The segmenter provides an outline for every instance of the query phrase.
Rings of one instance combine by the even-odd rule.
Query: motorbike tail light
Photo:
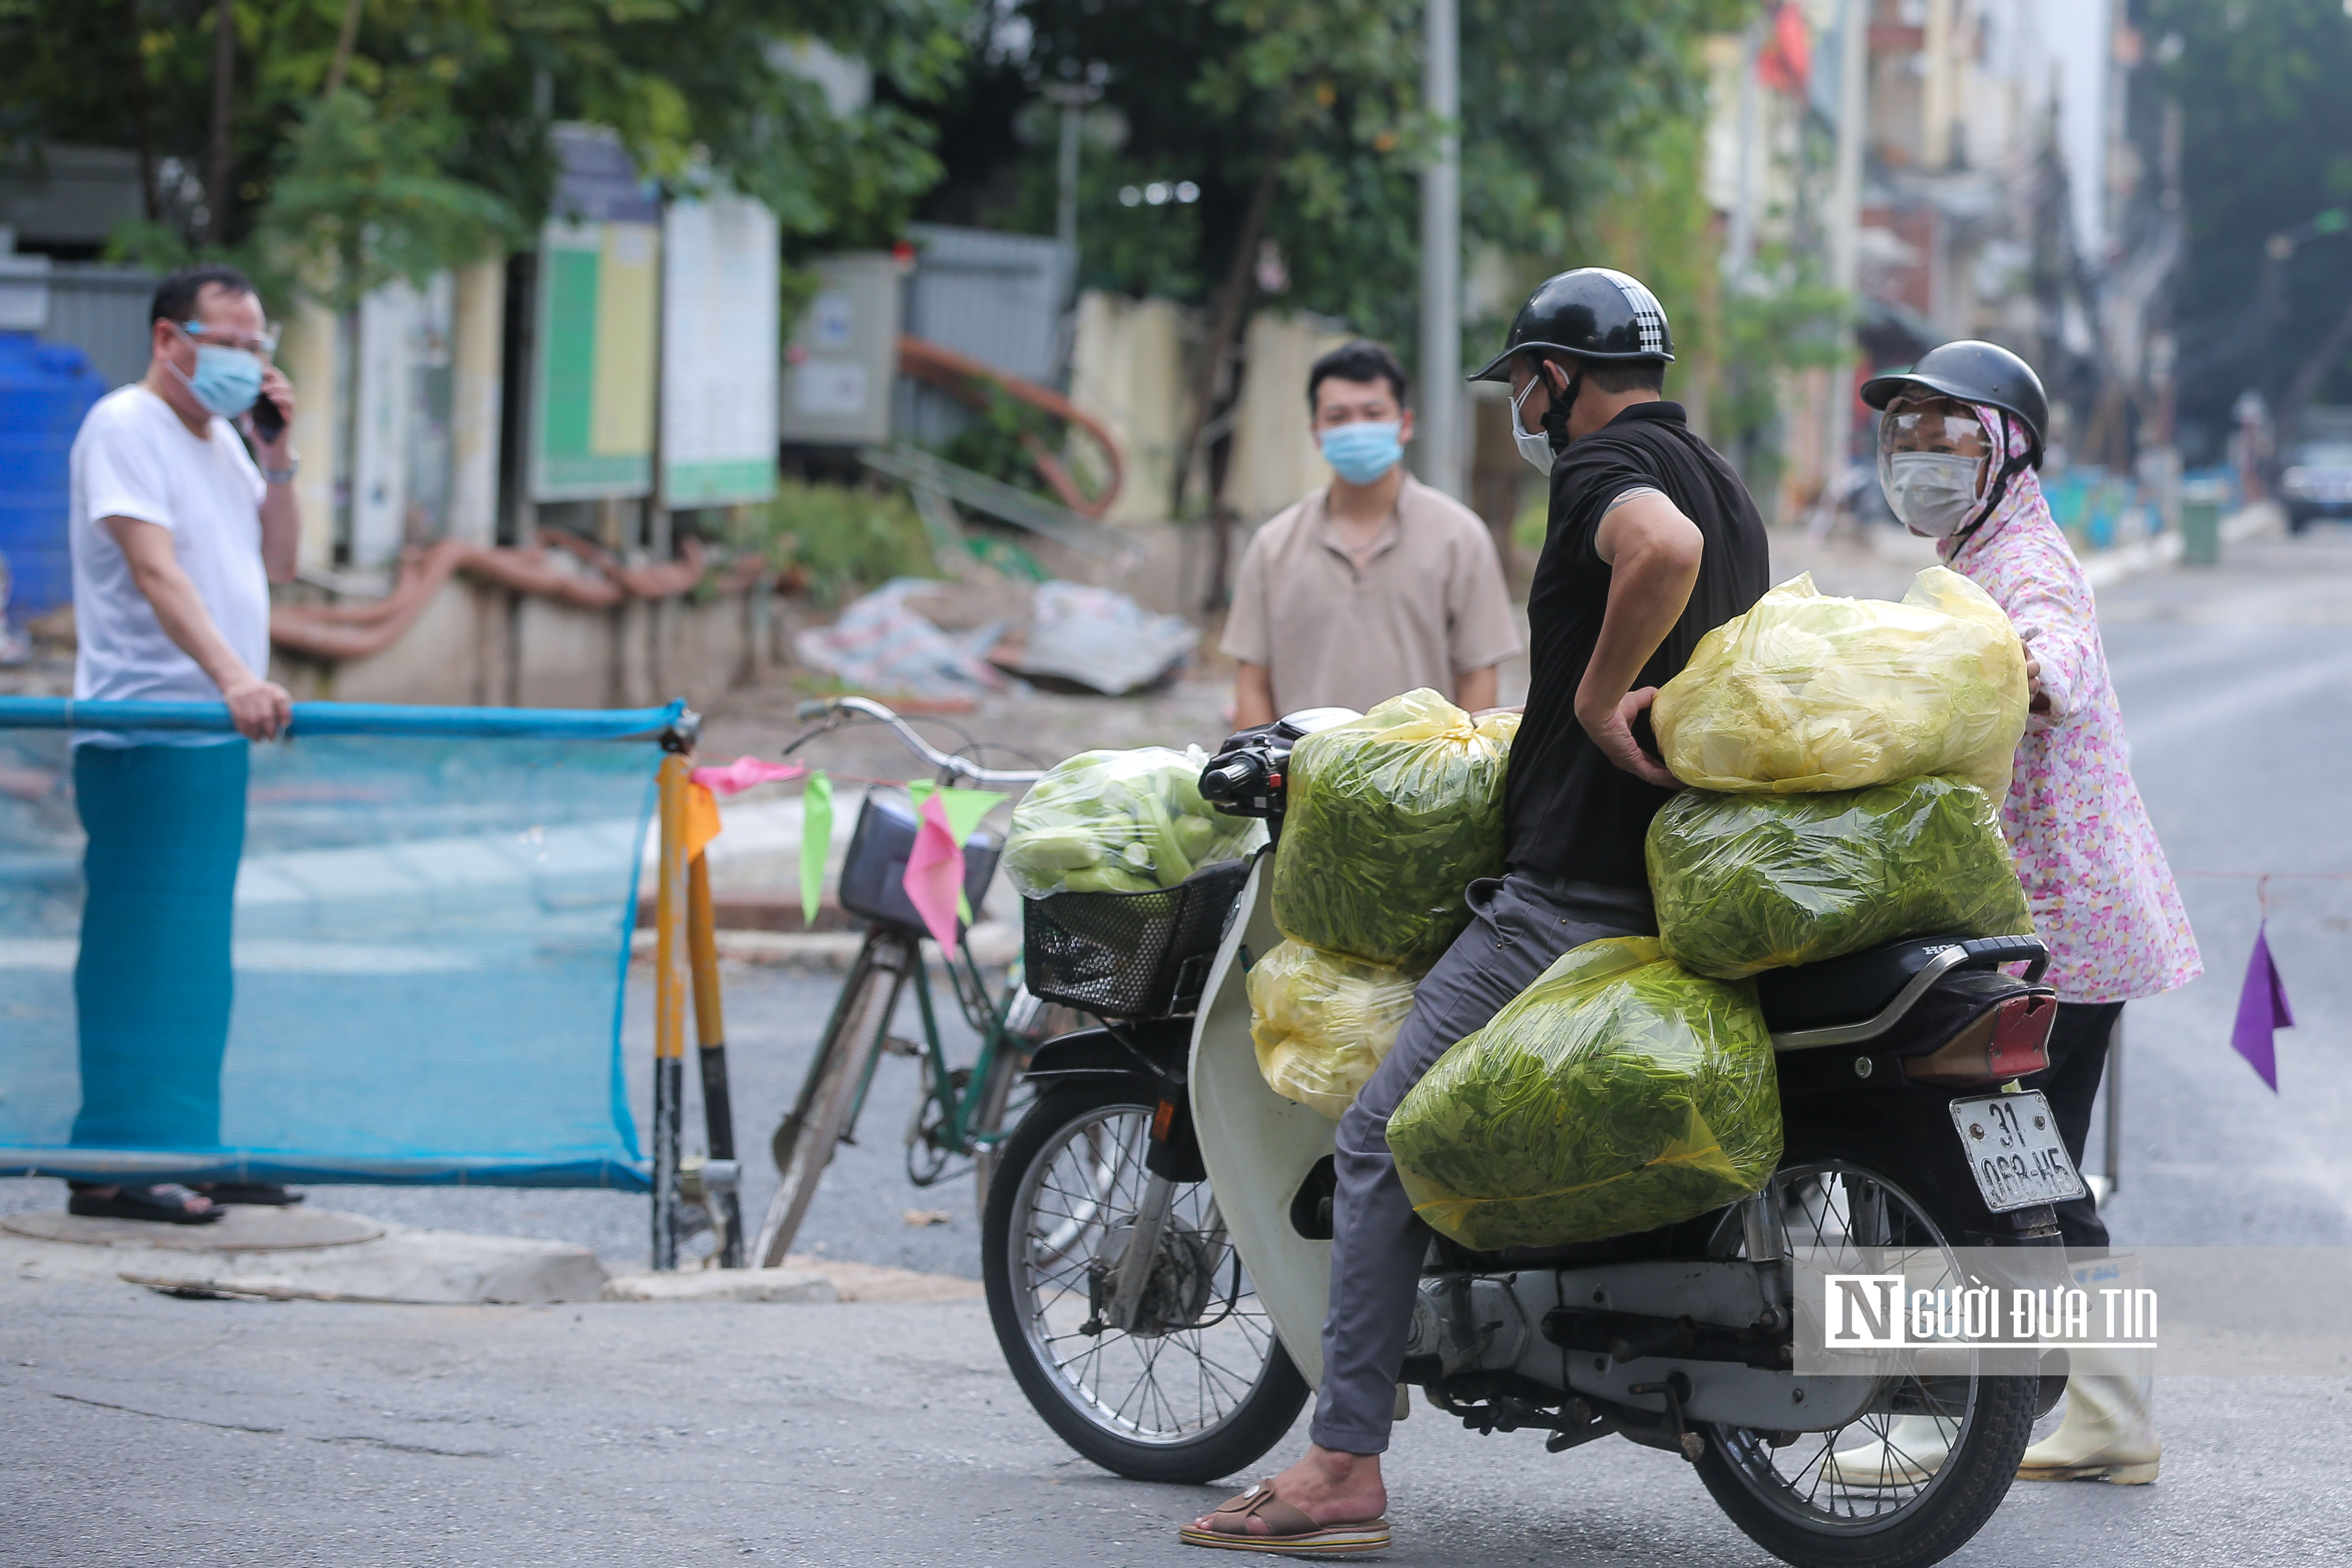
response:
[[[1931,1054],[1904,1059],[1903,1070],[1911,1081],[1935,1085],[1969,1086],[2000,1082],[2048,1068],[2047,1041],[2055,1015],[2056,998],[2047,994],[2027,993],[2000,1003]]]

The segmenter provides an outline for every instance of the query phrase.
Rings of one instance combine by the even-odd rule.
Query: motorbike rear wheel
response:
[[[987,1200],[982,1258],[988,1304],[999,1342],[1026,1397],[1050,1427],[1083,1457],[1121,1476],[1162,1482],[1196,1485],[1233,1475],[1256,1462],[1287,1433],[1308,1393],[1249,1284],[1205,1182],[1176,1187],[1129,1330],[1107,1321],[1131,1230],[1155,1180],[1143,1165],[1157,1095],[1133,1083],[1102,1079],[1069,1084],[1043,1095],[1003,1144]]]
[[[1719,1507],[1757,1543],[1796,1568],[1925,1568],[1958,1550],[1982,1528],[2011,1489],[2035,1417],[2039,1383],[2032,1377],[1983,1375],[1972,1370],[1965,1375],[1894,1379],[1856,1421],[1836,1431],[1790,1434],[1710,1425],[1697,1470]],[[1961,1282],[1950,1239],[1926,1209],[1886,1176],[1849,1160],[1827,1159],[1791,1163],[1776,1172],[1769,1195],[1781,1206],[1792,1248],[1826,1257],[1831,1268],[1871,1273],[1864,1252],[1890,1247],[1946,1256],[1956,1285]]]

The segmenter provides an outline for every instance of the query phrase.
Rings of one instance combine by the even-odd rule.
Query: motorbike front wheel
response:
[[[1041,1097],[1005,1142],[989,1191],[982,1236],[982,1268],[992,1321],[1013,1374],[1037,1413],[1079,1454],[1118,1475],[1160,1482],[1197,1485],[1237,1473],[1264,1457],[1288,1431],[1308,1393],[1251,1288],[1205,1182],[1158,1189],[1144,1163],[1156,1097],[1128,1082],[1098,1079],[1055,1089]],[[1128,1258],[1136,1224],[1155,1201],[1166,1203],[1157,1246],[1149,1260]],[[1114,1322],[1120,1269],[1147,1266],[1127,1328]]]

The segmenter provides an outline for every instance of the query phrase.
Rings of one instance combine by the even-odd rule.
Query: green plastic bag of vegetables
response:
[[[1412,1007],[1417,975],[1402,970],[1368,963],[1286,939],[1257,960],[1246,973],[1246,989],[1252,1010],[1252,1035],[1261,1072],[1274,1092],[1338,1121],[1389,1051]]]
[[[1752,985],[1704,979],[1664,959],[1654,938],[1598,940],[1565,953],[1481,1030],[1450,1048],[1406,1096],[1389,1123],[1387,1140],[1415,1211],[1439,1232],[1473,1249],[1560,1246],[1655,1228],[1700,1215],[1760,1189],[1779,1163],[1782,1143],[1776,1064]]]
[[[1219,815],[1201,797],[1197,782],[1208,758],[1197,746],[1182,751],[1154,747],[1125,751],[1091,751],[1069,757],[1046,772],[1016,805],[1001,861],[1020,893],[1034,899],[1062,891],[1139,892],[1176,887],[1203,863],[1243,858],[1265,841],[1263,822]]]
[[[1982,791],[1958,778],[1927,777],[1861,790],[1803,795],[1732,795],[1693,790],[1675,795],[1654,817],[1646,840],[1647,867],[1664,952],[1701,974],[1734,979],[1775,967],[1819,962],[1908,936],[1948,934],[1974,937],[2032,932],[2031,915],[1992,805]]]
[[[1362,718],[1315,732],[1298,742],[1291,754],[1285,829],[1276,859],[1272,889],[1274,919],[1286,936],[1377,964],[1425,970],[1469,921],[1463,891],[1472,879],[1500,875],[1503,868],[1503,790],[1508,747],[1518,720],[1507,714],[1480,721],[1423,688],[1380,703]]]
[[[1651,719],[1666,767],[1688,786],[1730,793],[1804,793],[1860,788],[1928,774],[1962,775],[1998,801],[2007,795],[2014,752],[2027,717],[2026,653],[2006,614],[1979,586],[1940,565],[1922,571],[1901,603],[1822,595],[1807,574],[1772,589],[1745,614],[1705,634],[1684,670],[1659,689]]]

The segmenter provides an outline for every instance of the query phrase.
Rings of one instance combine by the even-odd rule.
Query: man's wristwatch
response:
[[[300,467],[299,454],[289,453],[289,466],[281,469],[264,466],[260,470],[267,483],[274,485],[290,484],[298,477]]]

